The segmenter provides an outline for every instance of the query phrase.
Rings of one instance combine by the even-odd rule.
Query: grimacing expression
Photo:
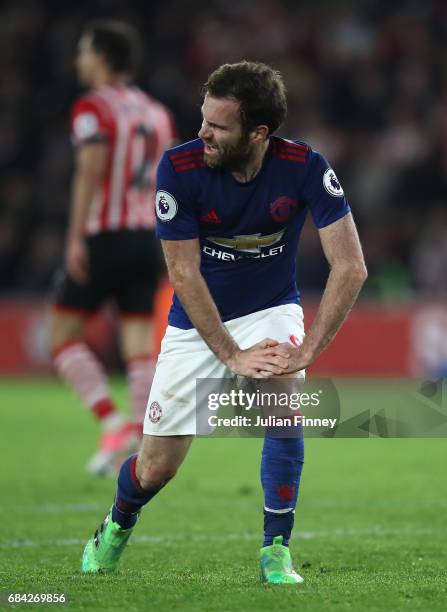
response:
[[[204,141],[204,160],[207,166],[214,168],[221,167],[233,171],[243,168],[252,155],[253,145],[250,141],[249,135],[243,132],[240,117],[239,102],[231,98],[216,98],[207,94],[202,105],[202,125],[197,135]]]

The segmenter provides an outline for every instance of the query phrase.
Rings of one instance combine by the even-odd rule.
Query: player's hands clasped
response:
[[[85,284],[88,280],[88,253],[85,241],[81,238],[73,238],[68,241],[65,257],[65,264],[68,274],[76,281],[81,284]]]
[[[237,349],[227,361],[227,366],[236,374],[253,378],[267,378],[285,373],[289,367],[290,347],[286,344],[281,344],[275,340],[267,338],[262,341],[245,350]]]
[[[294,373],[306,368],[314,361],[315,357],[309,353],[303,345],[296,347],[289,343],[285,342],[286,343],[279,343],[277,347],[287,351],[289,355],[288,363],[289,363],[287,368],[278,375],[280,376]],[[272,374],[268,374],[268,370],[260,371],[264,378]]]

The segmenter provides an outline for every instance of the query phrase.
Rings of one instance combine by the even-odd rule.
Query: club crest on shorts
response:
[[[159,422],[161,420],[162,414],[162,409],[159,403],[155,401],[151,403],[149,410],[149,418],[151,422],[155,424]]]
[[[328,168],[325,172],[323,176],[323,184],[326,191],[331,195],[337,197],[341,197],[345,194],[337,178],[335,173],[332,168]]]
[[[157,216],[160,220],[164,222],[172,220],[176,215],[178,210],[178,206],[176,200],[170,193],[165,191],[159,190],[156,195],[156,212]]]

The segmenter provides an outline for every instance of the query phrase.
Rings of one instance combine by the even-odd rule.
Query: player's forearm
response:
[[[72,189],[72,193],[69,224],[68,231],[68,240],[79,238],[83,236],[86,222],[90,206],[100,182],[100,177],[93,175],[86,175],[82,173],[76,173],[73,180]]]
[[[170,275],[171,282],[178,297],[192,323],[211,350],[222,362],[226,363],[239,347],[222,323],[217,307],[199,270],[194,269],[186,274],[179,276]]]
[[[72,196],[68,234],[69,243],[72,239],[77,240],[83,237],[87,218],[92,201],[104,178],[108,161],[108,144],[103,142],[92,144],[85,144],[79,148],[76,155],[75,170],[72,187]]]
[[[343,323],[356,300],[360,290],[366,279],[367,275],[366,269],[363,263],[349,264],[343,262],[332,266],[328,279],[315,319],[307,332],[300,351],[303,355],[307,355],[310,363],[317,357],[332,340]]]

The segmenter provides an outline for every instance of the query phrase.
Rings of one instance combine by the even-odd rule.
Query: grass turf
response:
[[[7,380],[0,382],[1,432],[0,580],[3,599],[6,592],[67,593],[71,610],[238,610],[351,610],[445,610],[447,597],[445,464],[447,445],[446,439],[309,439],[291,549],[297,571],[305,577],[305,583],[297,587],[266,587],[259,583],[257,554],[261,544],[262,498],[258,478],[261,439],[198,439],[177,476],[144,511],[117,573],[109,576],[83,576],[78,569],[84,542],[103,517],[111,503],[115,487],[113,479],[94,479],[86,474],[83,466],[95,447],[97,428],[62,384],[52,380]],[[345,384],[345,390],[351,402],[362,402],[363,386]],[[118,380],[113,387],[122,406],[126,403],[124,386]],[[387,387],[377,385],[377,402]],[[2,601],[1,610],[17,607]]]

